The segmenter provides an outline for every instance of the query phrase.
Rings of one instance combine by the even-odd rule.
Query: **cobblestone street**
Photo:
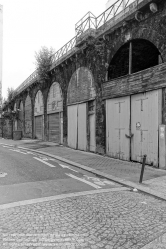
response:
[[[22,249],[41,248],[65,248],[69,248],[78,249],[82,248],[91,249],[103,248],[108,249],[138,249],[143,247],[163,234],[166,230],[166,202],[154,198],[137,192],[123,191],[103,192],[96,194],[92,194],[76,196],[27,205],[4,209],[0,210],[0,231],[1,237],[0,248],[5,249],[18,248]]]

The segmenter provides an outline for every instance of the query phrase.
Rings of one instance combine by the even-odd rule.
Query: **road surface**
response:
[[[87,191],[97,189],[111,188],[122,187],[118,184],[103,178],[100,178],[93,174],[83,170],[59,161],[54,159],[50,157],[45,157],[38,153],[33,153],[27,150],[19,149],[13,146],[6,145],[0,144],[0,204],[8,203],[18,201],[36,198],[38,198],[76,192]]]

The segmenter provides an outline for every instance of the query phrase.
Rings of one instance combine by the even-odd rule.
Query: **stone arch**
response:
[[[67,104],[73,104],[79,102],[83,102],[87,101],[96,97],[96,91],[94,82],[94,78],[91,71],[88,68],[84,67],[80,67],[74,72],[70,80],[67,93]]]
[[[155,66],[159,64],[159,57],[160,53],[156,46],[148,40],[142,39],[134,39],[127,42],[122,46],[120,48],[115,54],[110,63],[108,69],[108,80],[109,80],[123,76],[128,74],[131,73],[135,73],[151,67]],[[129,65],[129,56],[130,44],[132,44],[132,62],[131,71],[130,73]]]
[[[52,141],[63,144],[63,102],[62,91],[59,83],[58,82],[54,82],[50,87],[47,98],[47,122],[48,128],[47,126],[48,134],[48,140],[51,141]]]
[[[25,101],[25,132],[24,136],[27,137],[32,138],[32,106],[31,99],[29,95],[30,94],[28,94]]]
[[[42,140],[44,136],[44,108],[43,95],[41,91],[42,90],[38,90],[36,93],[34,106],[34,128],[35,138],[40,139]]]

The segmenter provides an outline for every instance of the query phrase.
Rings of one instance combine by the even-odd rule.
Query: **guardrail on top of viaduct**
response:
[[[117,0],[117,1],[96,18],[91,12],[89,12],[82,18],[76,23],[75,28],[76,36],[74,37],[61,48],[56,52],[52,55],[52,57],[53,65],[56,66],[60,60],[61,59],[72,52],[76,46],[79,39],[83,33],[88,30],[92,30],[96,31],[97,30],[109,21],[115,22],[114,21],[115,17],[119,14],[124,11],[125,11],[125,13],[130,10],[129,9],[126,11],[127,7],[133,3],[133,1],[137,5],[141,2],[144,0]],[[20,86],[16,88],[17,95],[30,85],[34,83],[38,76],[37,71],[36,69]]]

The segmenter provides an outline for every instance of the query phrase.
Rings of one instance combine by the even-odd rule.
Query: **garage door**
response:
[[[130,134],[130,97],[128,96],[126,97],[111,99],[106,101],[106,148],[107,154],[111,156],[112,157],[124,160],[130,160],[130,140],[125,136]]]
[[[68,113],[67,111],[68,119],[68,146],[72,148],[77,149],[77,105],[71,105],[73,106],[68,106]]]
[[[76,149],[78,148],[80,150],[85,150],[86,152],[87,144],[87,121],[86,112],[87,114],[86,107],[86,103],[81,103],[83,104],[80,104],[68,106],[68,143],[69,147]]]
[[[41,114],[40,116],[36,116],[35,119],[35,138],[40,139],[42,140],[43,136],[43,117]]]
[[[60,143],[60,114],[59,112],[57,113],[49,114],[48,117],[48,137],[49,141],[54,141],[52,142]]]
[[[155,90],[157,91],[152,91],[135,95],[119,98],[112,99],[106,101],[106,153],[112,157],[121,159],[126,160],[130,160],[140,162],[142,162],[143,155],[147,155],[146,163],[151,165],[158,166],[158,129],[161,122],[161,108],[162,94],[161,90]],[[133,135],[130,137],[131,133]]]
[[[131,96],[131,131],[134,135],[132,140],[131,138],[131,160],[141,162],[144,154],[148,155],[147,156],[146,162],[151,165],[158,166],[158,132],[159,124],[161,124],[161,90],[154,91],[148,92]]]

